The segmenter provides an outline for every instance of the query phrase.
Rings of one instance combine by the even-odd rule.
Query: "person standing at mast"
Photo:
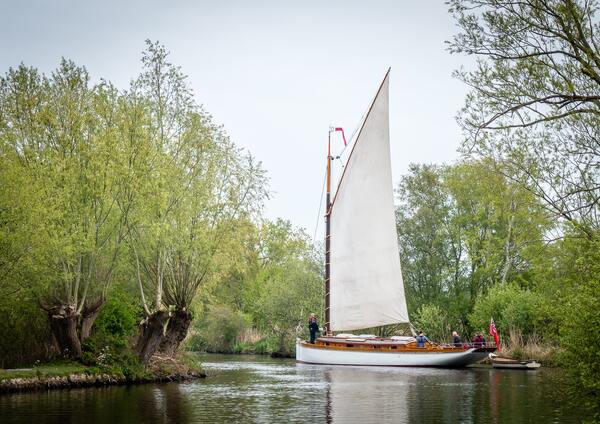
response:
[[[310,335],[310,343],[313,344],[315,343],[317,333],[319,329],[315,314],[311,313],[309,317],[308,324]]]

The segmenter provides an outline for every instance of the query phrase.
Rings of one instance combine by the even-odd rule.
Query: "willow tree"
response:
[[[149,177],[135,192],[134,206],[128,221],[130,237],[129,241],[145,316],[135,348],[141,360],[145,363],[158,348],[172,355],[187,333],[192,318],[190,306],[199,288],[210,279],[214,280],[220,269],[227,266],[227,261],[219,258],[232,253],[228,250],[231,240],[235,240],[235,228],[254,216],[261,206],[265,194],[265,176],[258,163],[235,147],[220,128],[212,123],[210,117],[197,105],[180,69],[167,61],[168,54],[162,45],[148,41],[142,60],[144,68],[142,73],[132,85],[131,94],[146,106],[150,117],[148,147],[149,154],[138,164]]]
[[[87,337],[102,305],[116,265],[119,248],[125,234],[124,215],[117,203],[121,192],[119,147],[122,115],[119,111],[117,90],[106,83],[90,87],[88,71],[64,59],[50,76],[41,75],[34,69],[21,66],[8,72],[0,84],[1,134],[3,160],[10,160],[9,172],[27,186],[25,192],[34,192],[36,197],[13,198],[14,204],[22,206],[13,210],[15,220],[22,220],[14,234],[25,234],[35,229],[35,236],[22,252],[12,250],[13,255],[25,254],[35,259],[37,272],[34,277],[40,305],[47,311],[53,333],[61,351],[76,356],[81,353],[81,341]],[[36,218],[27,217],[29,208],[37,213]]]
[[[598,2],[593,0],[526,0],[517,2],[504,0],[451,0],[449,4],[460,31],[449,43],[451,52],[472,55],[478,59],[476,69],[455,72],[471,89],[459,119],[467,136],[464,151],[471,155],[493,156],[511,165],[510,175],[544,200],[546,207],[558,216],[577,225],[590,235],[589,228],[600,228],[599,204],[600,200],[600,136],[598,123],[600,118],[600,25],[597,18]]]

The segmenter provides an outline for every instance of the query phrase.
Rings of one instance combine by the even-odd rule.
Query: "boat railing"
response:
[[[498,348],[494,342],[462,342],[460,343],[440,343],[442,344],[435,343],[431,343],[434,345],[443,346],[442,347],[470,349],[471,348]]]

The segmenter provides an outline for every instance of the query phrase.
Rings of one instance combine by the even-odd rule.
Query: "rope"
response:
[[[364,111],[357,125],[353,131],[349,139],[347,144],[344,147],[338,156],[342,156],[348,146],[350,146],[354,140],[354,138],[357,133],[362,126],[370,108],[370,106],[364,110]]]
[[[351,144],[356,134],[362,126],[368,112],[369,112],[370,106],[365,109],[365,110],[361,118],[352,133],[347,144],[346,143],[344,147],[340,153],[335,158],[339,160],[342,168],[345,166],[341,158],[345,151],[347,147]],[[321,211],[323,200],[323,196],[325,187],[327,170],[325,170],[322,189],[317,217],[313,238],[313,245],[316,240],[316,236],[318,229],[319,223],[321,219]]]
[[[323,200],[323,198],[325,187],[327,172],[326,168],[325,171],[323,179],[322,189],[320,199],[319,208],[318,210],[316,223],[313,238],[313,244],[314,244],[316,240],[316,236],[320,220],[321,220],[321,211]]]

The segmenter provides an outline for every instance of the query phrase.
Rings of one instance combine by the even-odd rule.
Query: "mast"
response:
[[[325,217],[325,291],[325,331],[326,335],[331,335],[330,326],[330,236],[330,220],[331,204],[330,200],[331,190],[331,134],[332,130],[330,127],[328,137],[327,171],[326,184],[326,204],[325,208],[326,212]]]

